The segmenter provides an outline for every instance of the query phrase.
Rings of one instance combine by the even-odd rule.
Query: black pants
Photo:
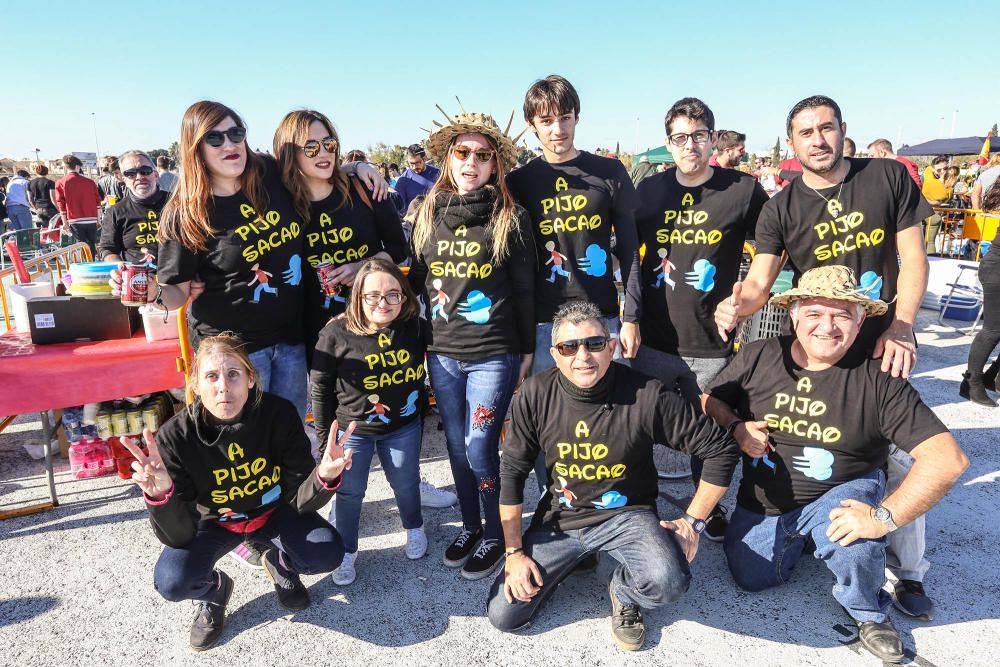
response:
[[[91,251],[93,257],[96,262],[97,259],[96,245],[97,239],[97,227],[96,223],[71,223],[70,228],[79,241],[87,243]]]
[[[970,376],[981,380],[984,368],[990,355],[1000,340],[1000,249],[992,249],[981,262],[979,272],[979,279],[983,288],[983,327],[974,339],[970,347],[968,365]]]

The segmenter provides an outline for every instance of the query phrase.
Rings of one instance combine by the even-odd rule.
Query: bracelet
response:
[[[726,433],[730,438],[734,438],[734,433],[736,429],[739,425],[744,423],[744,421],[737,419],[730,423],[726,428]]]
[[[517,553],[524,553],[523,547],[515,547],[511,548],[505,549],[505,556],[509,557]]]

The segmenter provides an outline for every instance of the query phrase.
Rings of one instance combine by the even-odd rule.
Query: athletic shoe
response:
[[[438,489],[424,478],[422,478],[419,484],[420,499],[422,507],[437,509],[441,509],[453,506],[458,502],[457,495],[449,491]]]
[[[894,606],[907,615],[926,621],[933,620],[935,610],[933,601],[925,592],[921,582],[913,580],[901,579],[893,583],[893,594]]]
[[[357,552],[352,553],[345,553],[342,561],[339,567],[332,573],[332,578],[335,584],[342,586],[346,586],[352,584],[356,578],[355,562],[357,557]]]
[[[415,560],[423,557],[427,553],[428,541],[423,527],[412,529],[406,529],[407,539],[405,552],[408,559]]]
[[[466,562],[461,571],[462,577],[468,580],[477,580],[490,576],[504,560],[504,550],[499,539],[484,539],[476,550]]]
[[[474,532],[463,529],[444,553],[443,562],[446,566],[454,568],[463,566],[470,556],[483,535],[481,528]]]
[[[719,543],[723,542],[728,525],[727,514],[728,510],[720,505],[715,507],[706,521],[706,525],[703,534],[707,540]]]
[[[228,553],[229,556],[242,566],[254,569],[263,569],[262,558],[263,553],[270,547],[261,545],[252,541],[247,540]]]
[[[281,554],[276,548],[271,548],[264,553],[262,559],[265,571],[274,584],[276,594],[280,605],[290,611],[300,611],[310,606],[310,597],[308,591],[302,583],[297,572],[283,563]]]
[[[193,650],[198,651],[206,650],[215,644],[223,630],[226,607],[233,591],[233,580],[223,572],[216,570],[218,583],[209,600],[193,600],[196,612],[190,631],[190,645]]]
[[[859,634],[859,640],[862,646],[882,661],[892,663],[900,663],[904,656],[903,644],[898,632],[888,617],[885,622],[881,623],[870,621],[856,621]]]
[[[640,608],[635,605],[627,605],[622,603],[613,592],[613,578],[609,578],[608,590],[612,608],[611,621],[611,631],[614,642],[623,650],[630,651],[637,651],[642,647],[645,637],[645,628]]]

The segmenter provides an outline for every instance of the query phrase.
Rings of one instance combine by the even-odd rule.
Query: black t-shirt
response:
[[[257,214],[243,191],[227,197],[213,196],[209,203],[210,222],[216,232],[208,241],[207,252],[193,252],[175,241],[160,241],[158,279],[165,284],[177,284],[197,279],[205,282],[205,292],[191,303],[189,322],[194,341],[229,330],[235,332],[245,341],[249,353],[280,343],[302,343],[303,273],[307,267],[303,261],[304,233],[288,194],[269,166],[265,173],[264,181],[269,203],[265,212]]]
[[[612,251],[619,260],[625,291],[624,321],[638,322],[640,305],[638,246],[635,229],[634,213],[639,204],[633,185],[622,162],[581,151],[578,156],[564,163],[552,164],[538,158],[507,176],[507,182],[512,194],[529,211],[538,259],[536,286],[536,323],[550,323],[559,306],[571,301],[583,300],[595,303],[605,317],[617,317],[620,311],[611,257]]]
[[[907,452],[930,437],[948,431],[907,380],[880,371],[880,360],[870,359],[857,344],[836,366],[820,371],[808,371],[798,366],[791,357],[792,335],[755,341],[742,348],[731,363],[714,379],[707,393],[731,406],[742,420],[767,420],[774,450],[757,460],[743,454],[743,478],[738,495],[738,504],[752,512],[774,516],[806,505],[838,485],[885,466],[891,442]]]
[[[534,252],[526,214],[518,207],[520,232],[511,234],[508,241],[509,253],[501,264],[493,261],[490,223],[496,196],[492,185],[463,195],[440,193],[431,232],[423,248],[415,250],[409,280],[415,291],[424,294],[428,318],[432,328],[432,340],[428,350],[462,360],[474,360],[505,353],[527,354],[534,352]]]
[[[342,197],[336,189],[326,198],[312,203],[310,221],[304,231],[306,260],[313,269],[325,260],[336,266],[353,263],[383,251],[389,254],[396,263],[403,262],[409,254],[398,214],[389,200],[378,202],[369,197],[366,204],[351,182],[349,202],[340,207]],[[307,308],[312,320],[317,320],[318,326],[312,326],[316,332],[329,318],[345,310],[348,291],[344,289],[341,294],[328,299],[320,290],[318,279],[314,281],[315,271],[312,271],[306,293]]]
[[[896,233],[919,224],[933,213],[904,166],[895,160],[849,158],[850,168],[843,185],[814,191],[800,177],[768,201],[761,212],[756,231],[757,253],[777,255],[787,251],[795,285],[802,273],[818,266],[837,264],[851,268],[869,296],[890,302],[896,297],[899,268],[896,243]],[[891,323],[895,307],[891,304],[889,312],[883,316],[866,320],[861,333],[862,346],[871,350],[876,339]]]
[[[638,193],[641,204],[636,220],[640,244],[646,245],[642,268],[643,302],[641,324],[642,344],[675,355],[707,358],[725,357],[730,353],[731,343],[724,342],[718,334],[714,318],[715,305],[731,295],[733,284],[737,281],[744,240],[753,236],[758,216],[768,196],[752,176],[730,169],[716,168],[709,180],[694,188],[679,184],[674,169],[648,177],[639,184]]]
[[[99,249],[102,257],[107,254],[116,254],[131,263],[146,264],[155,270],[158,247],[157,235],[159,227],[159,217],[170,193],[158,190],[154,195],[145,200],[138,199],[130,192],[119,202],[105,211],[102,221]]]
[[[36,210],[40,212],[50,213],[52,215],[56,215],[56,208],[53,202],[50,194],[55,188],[55,183],[46,177],[37,177],[29,181],[27,188],[30,194],[33,205]],[[48,220],[43,220],[43,223],[48,223]]]
[[[507,505],[523,504],[523,485],[540,452],[544,452],[548,475],[550,503],[539,503],[534,520],[554,524],[555,529],[566,530],[599,524],[620,512],[642,508],[655,511],[658,491],[653,452],[654,443],[696,455],[705,461],[703,479],[712,484],[727,487],[740,454],[735,442],[710,419],[700,415],[675,392],[668,392],[660,382],[623,365],[612,363],[604,377],[592,389],[576,388],[556,367],[528,378],[513,401],[510,427],[504,442],[500,473],[500,503]]]
[[[429,325],[419,317],[394,322],[389,326],[369,335],[359,335],[348,330],[344,316],[330,321],[320,333],[313,357],[311,375],[314,413],[318,440],[324,447],[334,416],[342,429],[355,420],[358,435],[385,435],[405,426],[421,415],[425,404],[425,373],[424,360],[429,334]]]

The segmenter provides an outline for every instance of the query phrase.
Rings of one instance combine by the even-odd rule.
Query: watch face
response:
[[[888,509],[884,507],[877,507],[874,513],[875,518],[880,522],[884,522],[888,521],[892,517]]]
[[[692,524],[693,528],[696,533],[700,534],[705,530],[706,522],[702,520],[697,520]]]

